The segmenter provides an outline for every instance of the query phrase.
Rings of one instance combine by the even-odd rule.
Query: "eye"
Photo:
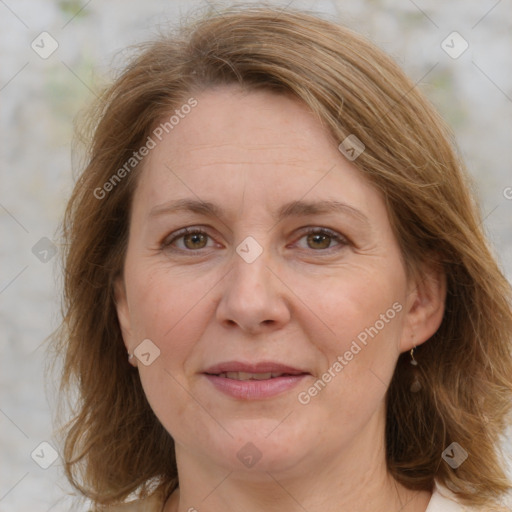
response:
[[[302,236],[298,241],[305,239],[307,246],[301,248],[317,250],[322,250],[331,249],[337,245],[342,247],[348,245],[348,241],[344,237],[337,233],[326,228],[314,228],[316,229],[311,229]]]
[[[201,229],[192,227],[187,227],[173,233],[166,238],[161,244],[163,249],[168,249],[186,252],[192,252],[214,246],[214,241],[207,232]],[[307,231],[300,237],[297,243],[303,249],[311,249],[315,251],[325,251],[337,247],[341,248],[349,244],[348,240],[340,234],[326,228],[314,228]],[[306,243],[299,243],[304,239]]]
[[[193,251],[203,249],[207,247],[211,247],[213,243],[210,236],[204,231],[196,228],[185,228],[172,234],[163,241],[162,246],[164,248],[170,248],[185,251]],[[209,239],[212,243],[208,245]]]

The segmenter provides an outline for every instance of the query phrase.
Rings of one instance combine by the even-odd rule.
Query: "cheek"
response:
[[[354,435],[380,407],[393,374],[398,356],[403,317],[403,306],[392,282],[373,279],[370,286],[362,286],[356,275],[339,281],[324,294],[310,292],[308,297],[312,304],[318,304],[322,322],[316,321],[318,327],[325,323],[331,329],[322,328],[323,336],[315,336],[312,329],[307,332],[308,338],[323,355],[323,365],[314,382],[310,382],[309,387],[301,389],[300,403],[306,405],[305,412],[310,417],[328,418],[330,423],[338,425]]]
[[[295,281],[298,296],[307,297],[306,305],[316,316],[315,325],[322,330],[323,351],[328,350],[332,357],[333,353],[341,354],[350,348],[351,342],[358,339],[364,343],[365,339],[378,339],[380,348],[393,342],[397,348],[402,326],[402,298],[405,282],[398,271],[394,276],[377,269],[350,268],[350,270],[339,270],[323,282],[323,286],[319,286],[319,281],[309,280]],[[313,341],[319,337],[309,330],[309,338]],[[307,321],[302,327],[306,330],[309,329]]]
[[[311,403],[318,414],[327,409],[336,420],[350,429],[363,418],[368,418],[382,401],[391,378],[398,358],[403,321],[403,292],[405,288],[405,277],[398,271],[393,274],[376,268],[352,268],[348,271],[339,271],[330,280],[329,287],[305,286],[301,293],[308,298],[308,303],[319,317],[315,322],[319,331],[315,332],[311,327],[311,323],[305,322],[302,326],[307,332],[307,337],[322,354],[323,365],[319,372],[317,385],[304,390],[303,401]],[[333,409],[333,403],[338,405]]]
[[[208,292],[215,284],[215,280],[197,278],[193,279],[165,268],[155,267],[144,272],[133,272],[134,279],[127,282],[128,293],[131,298],[130,311],[134,334],[140,340],[148,338],[159,348],[163,360],[170,369],[181,365],[194,344],[200,337],[210,314],[205,311],[209,307]]]
[[[209,315],[205,310],[208,306],[208,299],[204,297],[208,283],[200,279],[191,280],[162,268],[131,275],[136,277],[127,283],[127,288],[133,300],[130,304],[131,316],[135,334],[139,340],[149,339],[158,347],[159,355],[148,367],[138,362],[138,368],[142,385],[150,406],[169,432],[174,432],[179,426],[180,418],[198,415],[202,412],[194,409],[198,407],[185,390],[187,380],[186,367],[191,353],[205,328]]]

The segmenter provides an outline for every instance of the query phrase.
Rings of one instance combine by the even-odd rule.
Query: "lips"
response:
[[[238,374],[242,376],[239,380],[248,380],[247,375],[252,375],[261,380],[259,376],[264,375],[268,378],[278,377],[284,375],[296,375],[310,373],[305,370],[274,362],[270,362],[264,361],[256,363],[246,363],[235,361],[230,361],[217,364],[206,369],[204,373],[212,375],[222,376],[226,377],[228,373],[232,375]],[[229,378],[237,378],[236,377],[227,377]]]
[[[218,377],[227,378],[241,381],[254,380],[265,380],[273,378],[280,377],[287,374],[276,372],[255,373],[245,372],[224,372],[219,374],[218,373]]]
[[[204,374],[210,383],[218,390],[234,398],[249,400],[268,398],[282,393],[294,387],[305,377],[311,373],[301,369],[275,362],[244,363],[232,361],[214,365],[206,369]]]

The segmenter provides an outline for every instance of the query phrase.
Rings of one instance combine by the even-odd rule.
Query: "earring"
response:
[[[134,354],[132,353],[128,353],[128,360],[129,364],[135,367],[137,366],[135,362],[134,361]]]
[[[411,383],[410,390],[412,393],[416,393],[420,391],[422,387],[418,377],[418,372],[417,370],[413,370],[414,374],[413,382]],[[418,366],[418,363],[414,357],[414,353],[415,347],[411,349],[410,353],[411,359],[410,364],[415,367]]]

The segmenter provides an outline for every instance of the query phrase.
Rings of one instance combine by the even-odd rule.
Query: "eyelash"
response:
[[[197,249],[184,249],[172,247],[172,244],[185,236],[190,235],[199,234],[207,236],[212,241],[212,237],[204,230],[199,228],[189,227],[180,230],[170,235],[162,242],[161,247],[163,249],[169,249],[178,252],[185,252],[195,254],[207,248]],[[340,248],[349,245],[349,241],[343,236],[327,228],[320,228],[311,228],[301,234],[299,240],[309,235],[320,234],[326,235],[333,239],[338,245],[324,249],[308,249],[317,253],[324,252],[330,252],[336,247]]]

